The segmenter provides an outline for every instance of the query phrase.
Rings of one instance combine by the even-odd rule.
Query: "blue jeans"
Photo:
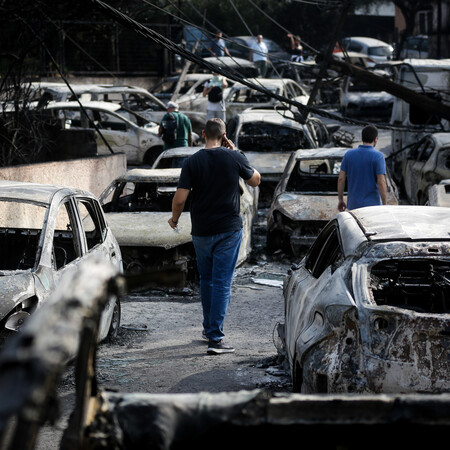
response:
[[[191,236],[196,254],[198,268],[200,276],[200,289],[203,312],[203,326],[208,339],[214,341],[220,341],[225,336],[223,332],[223,326],[231,295],[231,285],[242,238],[242,230],[207,236]]]

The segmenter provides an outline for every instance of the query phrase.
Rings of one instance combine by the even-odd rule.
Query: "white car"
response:
[[[126,154],[127,163],[137,165],[152,163],[163,149],[163,141],[158,135],[159,124],[147,121],[131,114],[130,119],[134,119],[135,123],[120,114],[121,106],[115,103],[105,102],[81,102],[82,108],[76,100],[68,102],[50,102],[45,108],[53,115],[53,119],[60,120],[62,129],[71,129],[78,128],[96,130],[96,141],[98,154],[110,154],[109,146],[113,152],[122,152]]]
[[[0,258],[0,319],[1,331],[6,330],[18,331],[30,315],[46,301],[62,276],[66,273],[75,273],[84,261],[99,258],[113,264],[121,273],[122,269],[122,259],[119,246],[103,215],[102,209],[96,197],[91,193],[78,189],[60,186],[10,181],[0,181],[0,242],[2,250]],[[111,298],[103,314],[99,334],[100,340],[117,334],[120,322],[120,298]]]
[[[342,44],[347,51],[355,52],[364,54],[371,58],[374,62],[369,62],[370,66],[393,59],[394,50],[393,46],[383,41],[369,37],[361,37],[347,37],[342,40]]]
[[[228,120],[250,107],[259,107],[272,106],[276,104],[280,104],[280,101],[270,95],[251,88],[244,84],[240,83],[235,83],[226,97],[226,116]],[[299,103],[306,105],[309,99],[309,95],[304,88],[294,80],[287,78],[276,79],[268,78],[249,78],[248,81],[265,89],[273,93],[296,101]]]

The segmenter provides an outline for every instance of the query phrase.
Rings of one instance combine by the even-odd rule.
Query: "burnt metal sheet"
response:
[[[173,230],[168,224],[170,217],[170,212],[122,212],[118,213],[105,213],[108,224],[111,228],[120,246],[140,246],[161,247],[168,249],[178,246],[191,241],[191,221],[189,212],[184,212],[180,217],[177,231]]]
[[[366,234],[372,240],[392,240],[396,239],[403,240],[425,240],[429,239],[450,240],[450,211],[445,208],[426,206],[398,205],[390,205],[388,206],[381,206],[361,208],[350,212],[360,224]]]
[[[304,195],[288,193],[283,193],[278,198],[279,205],[282,209],[286,216],[293,220],[300,221],[306,221],[322,220],[327,221],[332,219],[337,213],[337,195]]]
[[[432,206],[450,207],[450,189],[449,185],[440,184],[438,185],[434,185],[429,188],[428,195],[429,205]]]
[[[181,170],[180,168],[168,169],[143,169],[138,168],[134,169],[131,169],[124,174],[120,179],[125,181],[136,182],[140,181],[145,182],[150,182],[173,183],[177,184],[180,176]]]

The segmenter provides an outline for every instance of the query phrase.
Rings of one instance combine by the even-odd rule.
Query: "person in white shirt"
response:
[[[254,62],[258,69],[259,73],[261,77],[265,77],[267,72],[268,54],[268,49],[266,45],[263,41],[263,37],[260,33],[255,40],[257,41],[252,44],[249,56],[249,60]]]
[[[213,73],[213,77],[208,81],[204,85],[203,91],[202,95],[205,97],[208,96],[207,110],[206,117],[206,121],[207,121],[213,118],[221,118],[225,123],[226,119],[226,112],[225,103],[223,97],[223,91],[228,85],[227,81],[224,77],[217,73]]]

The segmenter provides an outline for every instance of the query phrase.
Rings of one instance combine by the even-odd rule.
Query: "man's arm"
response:
[[[174,229],[177,227],[179,218],[183,210],[190,191],[189,189],[178,188],[174,196],[172,203],[172,217],[168,221],[169,225]]]
[[[259,172],[255,169],[254,168],[254,172],[251,178],[247,180],[244,180],[246,184],[247,184],[252,187],[255,187],[259,185],[261,181],[261,176]]]
[[[384,174],[379,174],[381,175],[377,175],[377,184],[381,199],[383,205],[387,205],[387,191],[386,178]]]
[[[337,185],[338,191],[338,210],[341,212],[346,210],[346,204],[344,200],[344,193],[346,177],[346,172],[345,172],[341,170],[339,174],[338,181],[338,187]]]
[[[192,132],[189,132],[188,137],[188,145],[191,146],[192,146]]]
[[[161,137],[162,135],[162,127],[160,124],[158,131],[158,136]]]

